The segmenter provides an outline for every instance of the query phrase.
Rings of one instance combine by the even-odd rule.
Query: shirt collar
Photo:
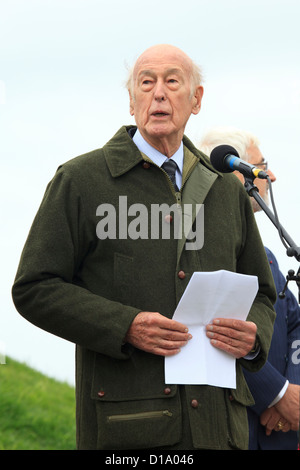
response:
[[[153,147],[144,139],[138,129],[137,129],[133,137],[133,140],[138,149],[150,158],[156,165],[161,166],[168,158]],[[184,154],[183,149],[183,142],[181,142],[179,149],[173,154],[171,158],[177,163],[178,169],[182,175],[183,165],[183,158]]]

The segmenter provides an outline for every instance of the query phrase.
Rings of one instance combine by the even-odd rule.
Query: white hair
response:
[[[216,146],[225,144],[234,147],[237,151],[241,159],[248,161],[250,157],[247,152],[247,149],[252,145],[259,148],[259,141],[257,137],[251,133],[243,130],[238,129],[234,127],[215,127],[207,131],[203,136],[198,146],[201,151],[210,157],[211,152]]]

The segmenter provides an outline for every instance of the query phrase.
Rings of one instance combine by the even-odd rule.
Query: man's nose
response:
[[[273,172],[269,169],[268,169],[266,173],[267,173],[272,183],[276,181],[276,177]]]
[[[156,84],[154,92],[154,99],[159,102],[162,101],[166,100],[167,96],[166,97],[166,92],[164,84],[162,81],[158,81]]]

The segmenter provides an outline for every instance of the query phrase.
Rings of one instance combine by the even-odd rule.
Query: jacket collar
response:
[[[114,177],[118,177],[127,172],[143,160],[142,155],[134,143],[129,133],[129,132],[135,128],[134,126],[122,126],[119,130],[107,143],[103,148],[105,159],[112,176]]]
[[[143,156],[132,140],[130,133],[134,132],[137,126],[122,126],[119,130],[107,143],[103,148],[105,159],[112,176],[117,177],[129,171],[143,160]],[[222,174],[213,168],[208,157],[196,148],[188,138],[184,135],[183,139],[183,143],[199,160],[207,169],[221,176]]]

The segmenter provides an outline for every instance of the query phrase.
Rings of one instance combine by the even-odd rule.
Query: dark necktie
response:
[[[166,172],[168,174],[175,189],[175,191],[179,191],[179,190],[176,184],[176,180],[175,175],[177,167],[177,166],[176,162],[171,159],[169,159],[163,163],[162,167]]]

